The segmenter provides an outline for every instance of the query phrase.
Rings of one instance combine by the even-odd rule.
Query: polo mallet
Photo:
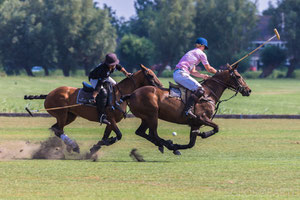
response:
[[[231,67],[235,65],[247,57],[255,52],[267,43],[271,41],[273,38],[277,37],[278,40],[280,40],[280,36],[276,28],[274,29],[275,35],[270,38],[258,47],[243,57],[231,65],[229,66]]]
[[[33,113],[36,113],[42,111],[56,110],[69,108],[74,107],[80,106],[84,104],[74,104],[72,105],[65,106],[59,107],[57,107],[45,109],[35,110],[31,110],[27,107],[29,107],[28,104],[25,108],[25,109],[29,114],[32,118],[33,117]]]

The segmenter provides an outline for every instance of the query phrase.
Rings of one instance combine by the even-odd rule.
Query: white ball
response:
[[[175,136],[178,134],[175,132],[173,132],[172,135]]]

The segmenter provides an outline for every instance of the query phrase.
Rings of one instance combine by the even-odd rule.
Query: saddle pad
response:
[[[86,92],[82,89],[80,89],[78,93],[76,103],[79,104],[89,104],[89,99],[92,99],[93,98],[92,95],[94,93],[90,92]]]
[[[186,104],[187,100],[191,94],[191,91],[179,85],[170,84],[169,87],[169,92],[170,90],[169,96],[172,97],[178,98],[182,100],[181,101],[185,104]]]
[[[170,88],[170,96],[172,97],[181,98],[181,93],[180,89],[176,88]]]

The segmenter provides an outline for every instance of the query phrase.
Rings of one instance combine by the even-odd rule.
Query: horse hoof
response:
[[[73,147],[73,151],[77,153],[80,153],[80,148],[79,147],[75,147],[74,149]]]
[[[173,141],[171,140],[167,140],[165,141],[171,145],[173,145]]]
[[[181,155],[181,152],[178,150],[174,150],[173,153],[175,155]]]
[[[207,138],[207,134],[206,136],[205,132],[202,132],[197,135],[200,136],[202,139],[206,139]]]
[[[90,150],[90,154],[93,154],[97,152],[101,147],[102,146],[98,146],[94,145]]]
[[[163,155],[164,152],[164,147],[163,146],[159,146],[158,149]]]

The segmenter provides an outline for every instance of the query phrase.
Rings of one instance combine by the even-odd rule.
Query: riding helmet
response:
[[[205,49],[208,49],[208,43],[206,39],[204,38],[200,37],[196,39],[196,44],[200,44],[205,46]]]
[[[119,64],[119,59],[118,59],[116,54],[114,53],[108,53],[105,58],[105,59],[104,63],[108,65],[114,65]]]

